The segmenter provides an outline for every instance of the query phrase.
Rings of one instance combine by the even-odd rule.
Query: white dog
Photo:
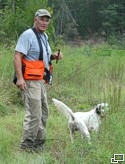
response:
[[[56,99],[52,99],[55,105],[56,105],[60,112],[61,112],[69,119],[68,124],[68,125],[70,132],[70,136],[72,144],[73,142],[73,136],[74,132],[79,130],[81,133],[82,137],[85,136],[87,137],[89,145],[90,143],[91,145],[91,140],[90,133],[88,132],[95,131],[97,132],[101,123],[101,118],[104,117],[106,109],[107,111],[108,109],[108,105],[107,103],[103,103],[99,104],[93,109],[87,112],[79,112],[73,113],[73,111],[67,106],[62,102]]]

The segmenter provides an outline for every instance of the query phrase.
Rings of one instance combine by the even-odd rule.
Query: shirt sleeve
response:
[[[30,44],[31,46],[30,41],[27,36],[26,37],[23,33],[19,38],[17,42],[17,44],[15,50],[16,51],[20,52],[25,55],[27,55],[30,49]]]

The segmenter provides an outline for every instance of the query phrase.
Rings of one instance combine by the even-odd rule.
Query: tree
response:
[[[105,31],[106,35],[107,36],[112,34],[116,34],[114,35],[118,34],[122,35],[125,30],[124,31],[125,27],[125,20],[124,11],[125,9],[123,4],[113,3],[114,4],[109,4],[105,9],[103,8],[101,12],[100,10],[100,12],[102,19],[102,30]]]
[[[4,10],[2,7],[2,13],[0,19],[1,22],[0,27],[2,30],[0,33],[0,37],[2,41],[2,42],[6,42],[5,38],[11,38],[12,40],[17,38],[25,29],[30,28],[33,24],[33,20],[35,11],[39,9],[40,8],[47,8],[47,0],[12,0],[8,0],[4,6]],[[52,27],[53,29],[52,23],[50,27],[50,31],[49,33],[53,32]],[[51,13],[51,9],[49,8],[48,9]],[[2,3],[3,5],[3,2]]]
[[[53,21],[57,23],[55,24],[56,30],[56,34],[59,35],[64,35],[70,38],[73,38],[68,35],[71,30],[71,34],[75,33],[75,32],[84,38],[91,36],[95,34],[101,35],[102,34],[106,34],[105,36],[115,33],[116,34],[120,34],[124,33],[125,25],[125,1],[123,0],[102,0],[104,1],[96,0],[65,0],[67,1],[61,0],[63,1],[55,0],[56,1],[49,0],[49,4],[51,5],[54,10],[55,21]],[[76,36],[75,34],[74,37]]]
[[[65,41],[74,40],[79,36],[77,28],[77,24],[76,21],[73,16],[70,9],[69,8],[67,4],[67,1],[63,0],[62,1],[58,0],[52,1],[53,0],[48,0],[48,3],[53,9],[54,26],[55,28],[56,38],[58,38],[58,36],[62,36]]]

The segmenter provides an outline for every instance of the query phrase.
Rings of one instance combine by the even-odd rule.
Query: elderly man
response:
[[[45,32],[49,25],[51,16],[49,12],[47,10],[43,9],[39,9],[35,14],[34,20],[34,24],[33,28],[28,29],[21,34],[17,42],[15,50],[14,61],[14,66],[16,74],[17,79],[16,84],[16,86],[22,90],[22,95],[25,111],[25,115],[23,125],[23,132],[22,139],[20,145],[20,150],[27,150],[31,152],[35,150],[42,150],[42,148],[46,138],[46,124],[48,116],[48,107],[45,83],[49,83],[49,81],[51,77],[51,73],[50,69],[52,65],[51,60],[57,59],[55,60],[57,60],[62,58],[62,54],[57,52],[52,55],[50,46],[48,42],[48,37],[46,33]]]

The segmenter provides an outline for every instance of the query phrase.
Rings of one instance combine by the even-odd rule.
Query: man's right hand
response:
[[[19,79],[17,79],[17,81],[16,86],[22,90],[25,90],[27,87],[25,82],[23,78]]]

